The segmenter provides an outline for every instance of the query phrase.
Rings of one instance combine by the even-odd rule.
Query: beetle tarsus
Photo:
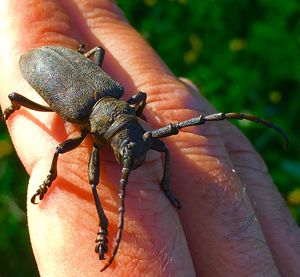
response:
[[[8,108],[7,107],[1,115],[0,113],[0,121],[4,121],[8,119],[11,114],[13,113],[17,110],[21,108],[21,105],[17,104],[19,103],[12,102],[12,103]]]
[[[98,236],[95,241],[96,242],[95,251],[97,253],[99,253],[99,258],[100,260],[104,260],[105,259],[105,255],[103,254],[107,253],[108,249],[107,242],[108,244],[108,240],[107,237],[108,233],[107,229],[101,228],[100,226],[100,229],[97,234],[98,234]]]
[[[36,204],[38,204],[38,202],[36,202],[36,197],[39,196],[39,200],[42,201],[42,200],[50,187],[52,183],[53,176],[54,175],[50,174],[46,177],[48,178],[43,182],[43,184],[39,186],[38,190],[36,192],[31,198],[31,203]]]

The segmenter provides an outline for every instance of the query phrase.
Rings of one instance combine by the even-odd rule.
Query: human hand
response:
[[[147,275],[152,276],[212,276],[277,275],[295,276],[300,273],[299,258],[300,237],[298,229],[270,178],[262,161],[245,137],[233,126],[227,122],[217,122],[182,130],[181,134],[164,139],[171,152],[171,188],[180,201],[183,208],[177,213],[160,190],[159,183],[162,173],[162,162],[159,154],[151,150],[144,165],[131,173],[127,189],[125,223],[122,242],[115,261],[103,274],[139,276]],[[42,102],[36,92],[32,90],[20,74],[18,60],[21,54],[34,47],[56,44],[75,49],[80,41],[86,43],[88,49],[100,44],[107,50],[103,67],[108,73],[125,86],[125,100],[139,90],[147,92],[148,96],[145,112],[152,130],[170,123],[213,112],[212,108],[190,82],[177,80],[139,35],[125,22],[116,6],[109,1],[78,0],[73,2],[36,0],[19,2],[4,0],[1,4],[1,37],[5,39],[1,46],[1,75],[4,81],[1,90],[1,103],[4,108],[9,105],[7,94],[16,91],[37,102]],[[96,211],[87,176],[87,164],[92,144],[90,139],[86,139],[81,146],[59,158],[58,176],[42,203],[37,206],[28,203],[28,220],[32,244],[41,276],[98,276],[103,264],[93,252],[98,223]],[[47,176],[56,145],[78,131],[72,124],[63,122],[57,115],[50,113],[41,113],[22,108],[7,121],[17,152],[31,176],[28,189],[28,200]],[[111,251],[118,219],[118,186],[121,168],[115,161],[111,150],[104,150],[101,154],[101,179],[98,190],[104,208],[109,219],[109,250]]]

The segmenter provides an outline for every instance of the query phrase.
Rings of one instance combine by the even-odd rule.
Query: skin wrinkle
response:
[[[45,37],[44,33],[50,32],[57,33],[57,32],[63,34],[69,32],[69,24],[68,19],[65,14],[60,12],[59,10],[55,10],[55,5],[51,2],[49,2],[45,5],[39,5],[40,1],[32,1],[32,8],[26,9],[22,9],[22,5],[15,5],[20,7],[22,10],[21,15],[27,20],[20,20],[16,21],[20,26],[16,29],[22,31],[27,28],[34,28],[35,32],[30,34],[32,35],[26,39],[24,37],[23,45],[26,50],[26,45],[33,46],[33,42],[43,41],[41,39]],[[48,16],[51,14],[51,17]],[[50,21],[48,20],[50,17]]]
[[[91,11],[89,12],[84,13],[85,18],[89,27],[92,29],[102,28],[105,24],[111,24],[113,27],[116,23],[118,27],[122,28],[122,24],[124,26],[128,26],[129,24],[126,20],[123,14],[114,12],[110,9],[106,9],[104,10],[101,8],[94,8],[89,10]]]
[[[248,166],[243,164],[239,164],[237,163],[236,162],[235,167],[239,172],[242,172],[242,170],[247,171],[252,171],[256,173],[254,174],[259,174],[264,175],[265,178],[268,174],[268,171],[263,170],[256,168],[258,167]]]
[[[155,79],[149,83],[149,79],[144,80],[144,82],[141,81],[138,85],[138,87],[142,87],[146,90],[151,92],[152,93],[148,95],[147,100],[147,104],[154,104],[152,103],[156,101],[158,102],[165,99],[169,99],[168,94],[174,95],[174,91],[178,91],[182,93],[186,93],[185,89],[175,81],[174,77],[170,75],[164,75],[159,78],[160,79]]]
[[[135,244],[143,246],[143,250],[144,249],[150,248],[148,247],[150,246],[146,247],[145,242],[148,242],[149,244],[148,237],[144,235],[147,233],[151,234],[152,233],[151,230],[148,230],[150,226],[147,226],[147,231],[139,231],[138,234],[142,235],[143,242],[144,242],[143,244],[137,243]],[[154,252],[150,255],[153,255],[155,260],[156,258],[158,262],[158,265],[163,264],[162,260],[159,259],[159,255],[161,255],[161,251],[158,252],[158,256],[156,255],[157,251],[152,251]],[[152,262],[152,263],[147,266],[143,271],[146,272],[150,272],[151,266],[152,268],[154,263],[155,265],[155,262],[153,262],[153,258],[151,258]],[[136,261],[139,261],[143,258],[137,254],[139,253],[136,253],[134,256],[136,257]],[[155,244],[152,244],[151,248],[155,246]],[[155,276],[161,276],[160,274],[156,274]],[[142,251],[141,251],[143,255],[146,252]],[[170,244],[171,248],[173,245],[171,242]],[[153,228],[156,229],[154,224]],[[149,276],[154,276],[150,274]],[[166,246],[167,247],[168,247],[167,243]],[[166,264],[168,262],[167,260]],[[177,227],[176,230],[178,229]],[[164,246],[163,248],[165,248]],[[136,276],[138,276],[137,274]],[[165,276],[164,274],[163,276]],[[160,217],[161,219],[161,216]],[[168,235],[169,237],[169,234]]]
[[[220,203],[214,203],[216,204],[212,206],[219,207],[220,207]],[[217,191],[218,191],[218,190],[217,189]],[[230,214],[230,213],[229,212],[229,214]]]
[[[29,119],[34,125],[26,130],[31,130],[30,136],[34,136],[38,137],[44,135],[45,135],[45,130],[47,135],[49,135],[49,131],[37,118],[33,116],[25,109],[19,111],[18,117],[14,115],[9,119],[8,124],[10,128],[12,139],[14,141],[14,145],[18,154],[19,153],[18,144],[23,142],[24,136],[14,136],[15,132],[17,134],[22,131],[16,125],[16,121],[24,124],[24,120]],[[33,167],[38,163],[45,159],[48,154],[44,153],[38,145],[32,151],[26,152],[23,151],[23,158],[26,162],[24,165],[27,171],[30,175]],[[57,143],[52,140],[46,144],[50,148],[55,149]],[[43,142],[42,140],[39,141]],[[50,162],[49,165],[50,167]]]
[[[102,18],[103,12],[105,15],[106,11],[110,16],[111,17],[120,21],[125,21],[126,19],[123,12],[122,12],[116,4],[111,1],[98,1],[86,2],[86,4],[83,0],[83,2],[78,2],[78,5],[85,16],[87,18],[91,17],[94,19],[98,19]],[[91,15],[95,15],[96,16],[91,16]]]

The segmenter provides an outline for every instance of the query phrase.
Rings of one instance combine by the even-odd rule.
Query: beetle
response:
[[[31,199],[32,204],[37,204],[37,197],[41,202],[57,175],[57,163],[59,155],[72,150],[79,146],[88,134],[92,135],[94,141],[88,167],[88,176],[99,220],[99,227],[96,240],[95,250],[101,260],[105,259],[105,254],[108,250],[108,220],[102,207],[96,188],[100,178],[99,161],[99,153],[106,145],[110,145],[114,152],[116,159],[122,166],[119,195],[119,221],[115,247],[110,258],[101,270],[105,270],[112,262],[117,253],[121,241],[124,218],[125,191],[130,171],[137,168],[144,162],[146,153],[151,149],[165,154],[164,169],[160,185],[162,190],[170,202],[175,208],[179,209],[181,205],[170,189],[170,154],[168,149],[160,138],[178,134],[180,129],[190,126],[201,125],[211,121],[221,121],[226,119],[247,120],[262,124],[277,131],[288,141],[286,134],[273,123],[252,115],[240,113],[216,113],[208,115],[203,115],[183,121],[169,124],[156,130],[147,131],[140,125],[138,118],[145,119],[143,112],[146,103],[147,93],[139,92],[126,101],[120,99],[124,93],[124,87],[101,69],[105,53],[104,48],[97,46],[86,53],[84,45],[79,46],[78,51],[58,46],[45,46],[28,51],[20,57],[19,64],[21,72],[26,81],[33,87],[49,106],[45,106],[34,102],[15,92],[8,95],[11,104],[1,115],[2,120],[6,120],[15,111],[23,107],[43,112],[55,112],[66,121],[78,124],[81,129],[81,134],[76,137],[67,139],[58,145],[53,156],[49,173],[44,181],[39,187]]]

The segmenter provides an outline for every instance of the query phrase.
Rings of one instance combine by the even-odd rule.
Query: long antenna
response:
[[[116,244],[113,251],[111,256],[108,261],[100,271],[102,272],[111,265],[118,251],[122,235],[123,227],[124,223],[125,201],[126,190],[126,186],[128,182],[128,177],[130,173],[131,169],[130,168],[132,160],[133,159],[129,156],[125,156],[122,161],[123,165],[121,178],[120,180],[119,201],[119,215],[118,230],[116,238]]]
[[[170,124],[164,127],[151,131],[151,136],[158,138],[165,137],[178,134],[179,130],[186,127],[200,125],[204,124],[210,121],[220,121],[228,119],[241,120],[246,120],[254,122],[265,126],[274,130],[280,134],[285,140],[285,147],[287,147],[289,142],[288,137],[283,130],[273,123],[269,121],[265,120],[253,115],[241,113],[236,113],[233,112],[229,113],[215,113],[204,116],[202,115],[183,121],[175,123]]]

